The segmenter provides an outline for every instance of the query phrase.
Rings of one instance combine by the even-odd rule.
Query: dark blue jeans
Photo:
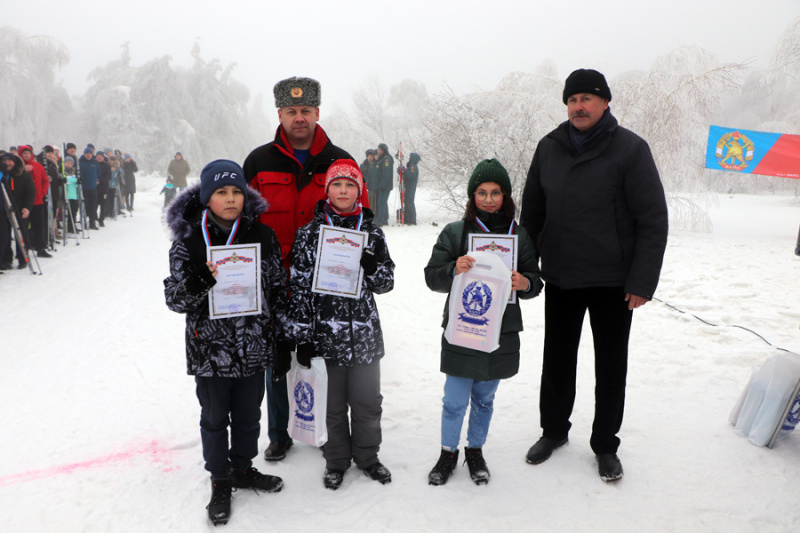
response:
[[[201,418],[200,423],[205,467],[211,474],[212,479],[228,478],[230,469],[243,470],[251,466],[252,460],[258,453],[258,441],[260,434],[261,403],[264,397],[265,372],[259,372],[247,378],[195,377],[197,396],[201,406]],[[228,426],[230,426],[230,447],[228,437]]]

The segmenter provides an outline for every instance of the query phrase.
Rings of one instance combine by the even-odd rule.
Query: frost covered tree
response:
[[[428,157],[425,163],[436,181],[436,196],[441,206],[460,213],[464,204],[464,185],[474,165],[481,159],[495,156],[510,172],[515,198],[520,198],[532,156],[540,139],[567,118],[562,99],[563,77],[558,75],[555,65],[548,60],[531,73],[510,73],[493,90],[460,96],[447,89],[434,95],[424,127],[423,148]],[[708,229],[708,221],[704,207],[696,202],[696,193],[708,188],[703,182],[704,158],[709,119],[717,111],[722,95],[737,88],[744,66],[740,64],[721,64],[708,52],[696,46],[678,49],[658,59],[648,72],[630,72],[609,81],[612,89],[611,109],[620,123],[643,137],[649,142],[669,196],[674,221],[678,226]]]
[[[515,199],[520,197],[535,146],[539,139],[564,119],[564,110],[561,101],[562,80],[558,78],[554,64],[549,61],[539,66],[533,73],[514,72],[504,77],[494,90],[457,96],[448,87],[432,96],[423,124],[421,137],[416,144],[423,155],[422,167],[431,178],[433,195],[440,207],[455,213],[463,212],[467,179],[475,166],[481,159],[496,158],[507,168],[511,177]]]
[[[55,71],[69,61],[69,55],[65,46],[56,40],[45,36],[27,36],[12,27],[1,27],[0,32],[0,105],[0,138],[9,144],[32,143],[37,148],[66,132],[71,105],[67,92],[56,80]]]
[[[721,98],[739,88],[745,64],[721,64],[713,54],[697,46],[678,48],[657,59],[650,71],[616,82],[613,87],[613,111],[620,123],[648,141],[667,193],[672,226],[703,231],[710,231],[710,221],[705,210],[710,198],[706,193],[710,190],[705,179],[705,157],[709,126],[712,118],[719,110]]]
[[[375,148],[381,141],[388,144],[391,154],[395,155],[402,141],[406,147],[405,152],[409,152],[409,146],[413,150],[411,139],[415,137],[424,119],[424,113],[429,97],[425,85],[418,80],[406,79],[390,87],[387,93],[378,79],[373,77],[366,80],[353,92],[352,99],[353,110],[334,107],[332,112],[322,112],[320,122],[337,145],[345,149],[359,161],[364,160],[364,149]]]
[[[86,138],[88,142],[103,143],[99,148],[111,147],[129,151],[139,152],[138,148],[142,138],[151,134],[145,121],[141,120],[141,114],[139,109],[142,105],[134,102],[131,97],[131,87],[134,83],[137,73],[135,68],[131,66],[128,44],[123,44],[120,60],[109,62],[106,66],[95,68],[89,75],[89,80],[93,82],[84,95],[80,113],[82,128],[79,135]]]
[[[216,60],[206,61],[202,59],[199,46],[195,45],[191,53],[195,64],[189,69],[173,66],[170,55],[153,59],[138,67],[131,66],[127,46],[123,46],[121,58],[93,71],[90,77],[93,84],[87,92],[84,101],[87,134],[97,142],[136,154],[140,168],[163,172],[177,151],[181,151],[197,173],[207,161],[223,157],[242,161],[252,147],[267,141],[263,138],[263,113],[248,106],[250,98],[249,90],[232,76],[235,64],[224,66]]]

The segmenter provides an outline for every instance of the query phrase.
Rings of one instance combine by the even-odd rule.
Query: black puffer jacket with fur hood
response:
[[[206,264],[206,247],[201,230],[202,216],[205,207],[199,201],[200,187],[199,183],[182,192],[170,205],[166,218],[173,240],[169,254],[170,274],[164,281],[166,302],[169,310],[186,314],[186,353],[188,374],[206,377],[247,377],[272,365],[274,359],[277,341],[287,339],[287,312],[286,272],[281,262],[280,246],[273,230],[258,221],[259,215],[267,209],[267,203],[257,192],[249,188],[245,192],[244,206],[239,225],[232,244],[261,243],[261,269],[262,313],[258,315],[210,320],[208,294],[216,282]],[[229,235],[209,219],[207,226],[212,246],[224,245]]]

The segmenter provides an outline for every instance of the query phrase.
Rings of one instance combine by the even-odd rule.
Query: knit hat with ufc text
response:
[[[225,186],[230,185],[238,187],[242,192],[246,192],[248,186],[244,178],[244,172],[237,162],[229,160],[220,159],[211,162],[206,165],[201,172],[200,177],[201,181],[200,198],[201,205],[207,205],[213,193],[218,189]]]

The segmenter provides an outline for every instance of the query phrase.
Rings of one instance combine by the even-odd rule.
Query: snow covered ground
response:
[[[523,355],[520,374],[501,384],[485,454],[493,477],[488,486],[474,486],[464,465],[444,487],[428,487],[426,477],[438,456],[442,376],[438,369],[441,313],[445,296],[426,289],[422,271],[437,235],[449,217],[437,214],[420,192],[420,226],[385,228],[396,267],[396,290],[378,298],[388,352],[382,367],[384,401],[382,461],[393,471],[393,483],[383,487],[351,468],[341,489],[333,493],[322,486],[323,459],[317,449],[300,444],[278,465],[255,459],[257,469],[284,477],[285,489],[276,495],[236,491],[228,531],[505,531],[799,531],[800,432],[769,449],[756,447],[734,432],[727,419],[754,366],[776,351],[754,334],[731,325],[749,327],[775,345],[800,353],[800,258],[793,255],[800,207],[792,197],[723,196],[710,212],[715,227],[711,234],[672,232],[657,297],[687,314],[655,301],[634,313],[626,416],[621,434],[625,479],[610,485],[600,481],[588,442],[593,411],[593,359],[588,326],[581,344],[578,392],[569,444],[538,467],[524,463],[525,451],[539,437],[538,396],[543,330],[543,298],[522,303],[526,328],[522,335]],[[142,177],[134,216],[107,222],[105,228],[41,261],[42,277],[16,270],[0,276],[0,429],[0,504],[4,531],[26,532],[213,531],[204,511],[211,491],[203,466],[193,379],[185,374],[182,316],[166,310],[161,280],[168,274],[168,237],[161,220],[160,179]],[[721,326],[706,326],[689,312]],[[260,450],[268,444],[264,430]]]

